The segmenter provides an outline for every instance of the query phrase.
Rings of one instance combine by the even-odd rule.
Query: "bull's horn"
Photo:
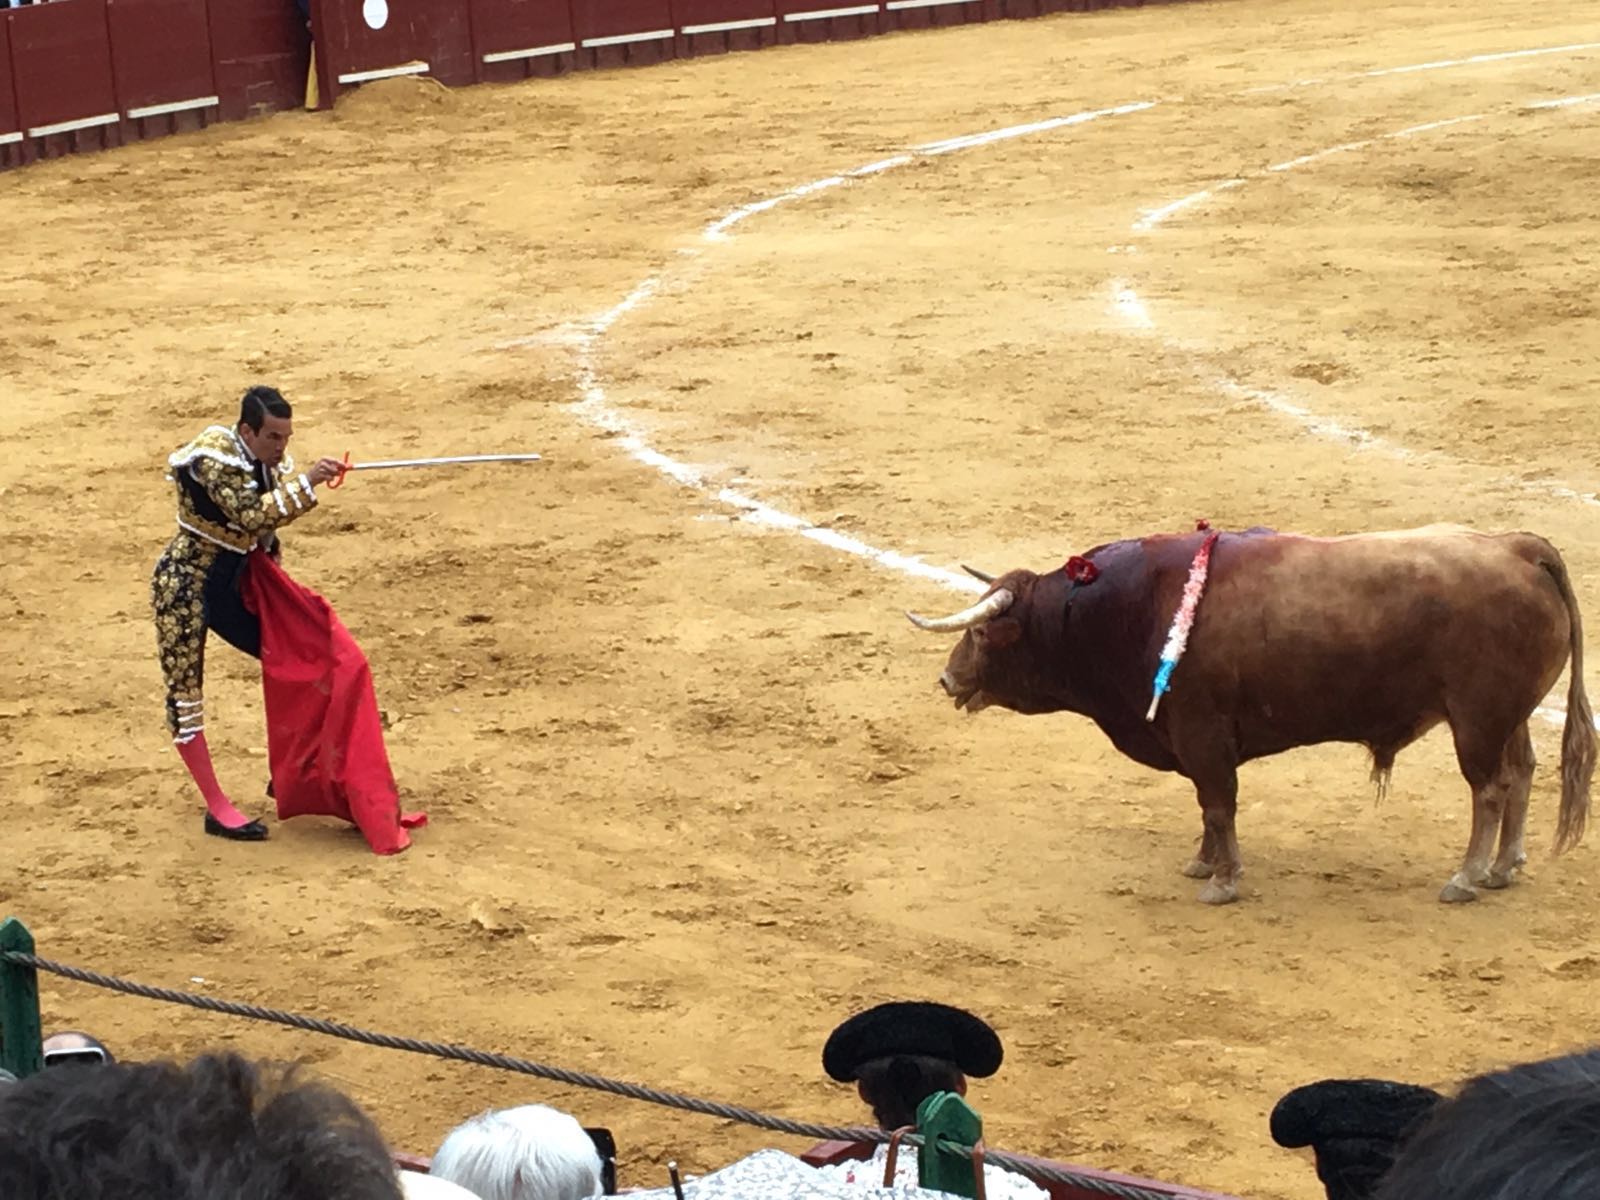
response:
[[[969,608],[948,617],[929,619],[907,611],[908,618],[919,628],[938,632],[968,629],[981,624],[1005,611],[1015,599],[1011,590],[1001,588]]]
[[[986,584],[992,584],[996,578],[995,576],[979,570],[962,563],[962,569],[975,578]]]

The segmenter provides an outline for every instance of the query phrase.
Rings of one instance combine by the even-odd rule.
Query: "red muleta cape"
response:
[[[302,815],[335,816],[356,824],[375,853],[385,855],[404,851],[411,843],[406,830],[426,824],[426,813],[402,813],[386,750],[368,662],[325,598],[294,581],[269,555],[255,550],[249,557],[242,585],[243,601],[261,622],[261,663],[271,776],[280,820]]]

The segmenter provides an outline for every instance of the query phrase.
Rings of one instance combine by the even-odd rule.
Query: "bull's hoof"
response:
[[[1214,875],[1199,893],[1198,899],[1203,903],[1210,905],[1222,905],[1234,902],[1238,899],[1238,892],[1237,885],[1233,883],[1222,883]]]
[[[1443,886],[1439,898],[1442,903],[1464,903],[1474,901],[1478,899],[1477,891],[1472,887],[1453,880]]]
[[[1519,879],[1521,871],[1527,860],[1526,854],[1517,854],[1508,861],[1495,862],[1484,879],[1478,882],[1491,889],[1502,889],[1508,887]]]
[[[1214,873],[1214,868],[1212,864],[1207,863],[1197,857],[1188,862],[1181,870],[1184,876],[1195,879],[1209,879]]]

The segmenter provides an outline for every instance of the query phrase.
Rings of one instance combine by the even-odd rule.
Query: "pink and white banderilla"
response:
[[[1154,720],[1162,697],[1169,689],[1171,676],[1186,647],[1193,625],[1197,609],[1207,581],[1211,552],[1220,534],[1212,530],[1204,540],[1192,562],[1180,605],[1168,633],[1154,681],[1152,701],[1146,715],[1147,722]],[[1210,528],[1206,522],[1201,522],[1199,528],[1204,529]]]

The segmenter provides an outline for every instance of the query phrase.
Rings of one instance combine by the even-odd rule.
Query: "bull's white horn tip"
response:
[[[940,632],[970,629],[1004,612],[1014,600],[1014,595],[1009,589],[1001,588],[967,609],[950,616],[934,619],[923,618],[907,611],[907,615],[917,627],[930,631]]]

